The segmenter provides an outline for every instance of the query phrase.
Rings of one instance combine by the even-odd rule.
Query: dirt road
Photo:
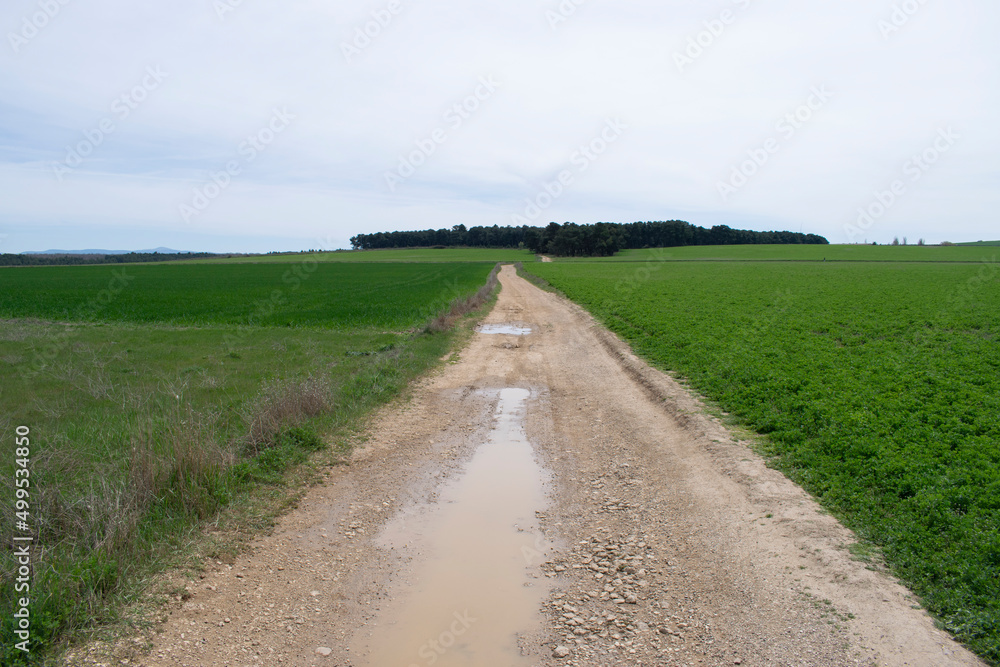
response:
[[[521,324],[527,334],[483,333],[441,370],[418,385],[409,401],[381,411],[350,466],[332,471],[277,528],[232,565],[212,564],[204,579],[190,583],[191,598],[174,608],[141,665],[172,665],[588,665],[975,665],[979,662],[939,631],[900,585],[850,556],[851,535],[784,477],[768,469],[670,378],[646,367],[577,307],[532,286],[504,267],[501,297],[486,322]]]

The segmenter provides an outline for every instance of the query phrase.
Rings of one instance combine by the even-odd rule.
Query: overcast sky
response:
[[[3,0],[0,23],[0,251],[95,248],[237,251],[348,247],[354,233],[474,225],[683,219],[699,225],[818,232],[834,243],[926,238],[928,242],[999,239],[1000,8],[995,0],[630,0],[507,0],[495,2],[281,0],[174,0],[154,3],[119,0]]]

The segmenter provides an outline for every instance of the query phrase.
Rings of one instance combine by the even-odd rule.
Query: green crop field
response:
[[[733,246],[692,246],[621,251],[612,258],[554,258],[555,262],[636,261],[697,261],[701,260],[742,261],[844,261],[963,262],[979,262],[992,254],[985,252],[989,248],[958,246],[877,246],[854,245],[737,245]]]
[[[7,268],[0,271],[0,318],[28,317],[64,321],[100,321],[138,324],[161,323],[196,326],[209,325],[308,326],[335,328],[377,327],[403,329],[419,325],[453,298],[483,284],[493,265],[476,263],[351,265],[311,262],[307,260],[289,264],[238,265],[198,264]]]
[[[486,262],[492,264],[499,262],[534,261],[534,255],[527,250],[474,248],[417,248],[415,249],[393,249],[323,252],[299,254],[277,254],[217,259],[185,260],[181,263],[286,263],[304,259],[322,262],[349,262],[353,263],[384,262],[392,263],[429,262],[439,263],[462,262]]]
[[[424,333],[424,326],[454,300],[481,289],[493,267],[485,263],[421,264],[365,264],[309,263],[309,256],[288,264],[158,265],[17,268],[0,270],[0,439],[11,444],[18,426],[31,428],[30,519],[35,541],[31,616],[33,659],[42,660],[64,641],[116,618],[144,576],[177,561],[199,538],[201,523],[209,519],[221,535],[258,526],[280,508],[290,490],[283,480],[311,457],[333,462],[343,455],[356,425],[374,408],[396,394],[450,350],[457,332]],[[13,641],[14,558],[7,549],[0,556],[0,664],[23,664]],[[0,464],[7,496],[13,498],[14,461],[10,456]],[[3,543],[11,545],[15,507],[3,506]]]
[[[889,564],[951,632],[992,663],[1000,665],[1000,262],[991,254],[982,264],[870,262],[580,262],[534,263],[527,269],[582,305],[632,344],[634,350],[654,365],[675,373],[754,431],[767,435],[762,445],[778,467],[800,483],[863,538],[881,547]],[[811,257],[832,248],[801,246],[779,253],[767,248],[714,249],[706,248],[666,249],[669,255],[718,253],[745,259],[757,251],[773,258]],[[872,252],[934,253],[934,248],[871,248]],[[970,252],[969,261],[982,257],[984,249],[941,248],[940,252]]]

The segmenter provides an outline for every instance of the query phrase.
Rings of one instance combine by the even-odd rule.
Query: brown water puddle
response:
[[[501,389],[494,429],[488,442],[479,447],[460,475],[441,489],[438,503],[400,514],[387,525],[380,539],[385,547],[421,554],[408,582],[393,592],[396,602],[379,617],[369,642],[371,652],[366,664],[379,667],[461,666],[465,667],[530,664],[519,654],[517,634],[530,631],[547,590],[544,577],[536,579],[544,551],[535,512],[544,509],[547,474],[536,462],[522,425],[530,392],[522,389]]]

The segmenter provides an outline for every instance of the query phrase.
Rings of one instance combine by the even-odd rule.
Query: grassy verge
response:
[[[0,553],[0,665],[50,664],[62,648],[122,619],[150,575],[199,555],[222,553],[264,525],[286,505],[313,465],[336,463],[348,452],[355,430],[372,410],[398,395],[413,379],[433,367],[464,333],[455,323],[488,304],[496,282],[487,290],[468,286],[428,289],[424,286],[402,306],[406,316],[384,315],[391,323],[416,324],[424,314],[446,309],[408,332],[386,332],[379,327],[239,326],[224,324],[190,327],[159,323],[6,320],[0,336],[0,438],[12,444],[16,427],[29,426],[32,438],[30,520],[34,540],[30,597],[31,641],[29,654],[17,650],[14,624],[16,559],[9,548]],[[1,529],[4,545],[12,545],[13,506],[4,502]],[[1,463],[4,498],[13,498],[13,457]],[[52,351],[42,372],[20,373],[40,349]],[[426,296],[459,293],[451,303]],[[230,537],[218,541],[219,529]]]

